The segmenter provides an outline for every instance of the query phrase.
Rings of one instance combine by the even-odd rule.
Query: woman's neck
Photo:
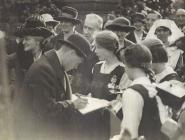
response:
[[[159,63],[156,69],[155,68],[155,73],[158,74],[162,72],[166,69],[166,65],[163,63],[160,64]]]
[[[108,66],[110,66],[116,63],[120,62],[117,57],[118,56],[112,55],[114,56],[111,56],[105,60],[105,64]]]
[[[141,77],[146,77],[147,75],[144,71],[138,68],[136,68],[134,72],[133,70],[133,80],[134,80]]]

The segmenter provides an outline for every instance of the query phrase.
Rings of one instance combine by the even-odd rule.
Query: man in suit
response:
[[[135,30],[126,36],[127,39],[135,43],[140,43],[146,36],[147,35],[145,31],[144,30],[145,19],[145,15],[141,13],[135,13],[137,14],[133,15],[132,20],[133,25],[135,26]]]
[[[75,100],[71,100],[72,94],[71,88],[68,77],[67,72],[78,67],[79,64],[86,60],[87,56],[90,51],[90,47],[88,42],[85,38],[78,34],[71,34],[65,41],[61,39],[56,40],[57,42],[55,46],[56,50],[51,50],[47,52],[38,60],[32,65],[26,75],[23,87],[24,92],[22,106],[25,111],[24,114],[26,114],[25,127],[23,137],[26,136],[26,139],[47,140],[74,140],[81,140],[80,136],[78,132],[79,128],[78,119],[79,114],[78,109],[81,109],[85,107],[87,103],[87,100],[83,98],[79,98]]]
[[[91,48],[91,52],[88,56],[87,61],[86,61],[81,65],[79,67],[75,74],[73,79],[72,82],[72,86],[73,90],[80,93],[85,95],[89,94],[89,91],[92,79],[92,70],[94,66],[98,61],[98,58],[94,52],[95,50],[95,46],[93,45],[94,41],[93,36],[94,35],[96,31],[97,32],[101,30],[102,30],[103,24],[103,19],[99,15],[92,13],[91,14],[87,14],[85,19],[84,21],[83,30],[83,34],[85,38],[89,41]]]

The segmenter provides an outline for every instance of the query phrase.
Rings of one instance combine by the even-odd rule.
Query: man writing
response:
[[[33,137],[37,139],[49,139],[56,140],[60,139],[65,140],[71,139],[69,140],[77,140],[81,138],[78,134],[78,120],[77,120],[79,113],[77,110],[85,107],[87,103],[87,99],[79,98],[74,101],[71,100],[71,96],[72,92],[68,77],[67,72],[78,67],[78,65],[84,61],[90,51],[90,46],[87,40],[78,34],[71,34],[65,41],[58,39],[55,48],[57,50],[51,50],[46,53],[38,60],[33,64],[26,75],[23,88],[24,90],[24,105],[29,118],[25,118],[29,121],[27,125],[29,128],[27,133],[33,140]]]

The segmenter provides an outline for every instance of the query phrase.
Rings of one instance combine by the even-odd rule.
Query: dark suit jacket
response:
[[[134,33],[135,32],[132,32],[126,36],[126,38],[134,43],[137,43],[136,40]],[[142,40],[144,40],[147,34],[144,30],[143,32],[143,35]]]
[[[75,136],[76,130],[77,122],[74,117],[78,113],[74,108],[73,104],[70,100],[71,98],[71,94],[69,90],[64,88],[64,81],[65,77],[64,74],[64,70],[59,62],[58,58],[54,50],[51,50],[43,55],[43,56],[32,65],[26,75],[23,88],[24,94],[23,98],[24,102],[24,108],[27,114],[28,114],[26,119],[30,118],[29,119],[31,123],[25,125],[29,126],[27,133],[31,134],[32,137],[35,136],[35,138],[42,137],[46,140],[47,139],[51,139],[55,140],[62,139],[62,140],[69,139],[73,140],[73,136]],[[70,83],[65,83],[68,84]]]

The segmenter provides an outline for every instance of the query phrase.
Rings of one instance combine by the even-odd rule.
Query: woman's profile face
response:
[[[95,51],[95,52],[98,57],[100,61],[104,61],[105,59],[105,61],[111,57],[113,53],[113,52],[101,46],[97,43],[95,43],[96,48]]]
[[[163,42],[165,42],[169,39],[168,38],[171,34],[170,30],[164,27],[158,27],[155,32],[156,35],[158,39],[159,39]]]

